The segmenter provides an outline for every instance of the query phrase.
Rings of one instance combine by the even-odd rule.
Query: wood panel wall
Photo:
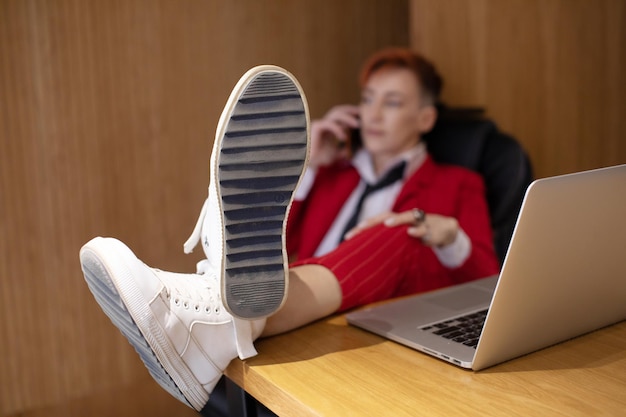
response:
[[[538,177],[626,162],[626,3],[621,0],[348,0],[291,1],[287,0],[160,0],[0,0],[0,416],[17,415],[106,391],[115,399],[122,387],[151,383],[131,347],[100,311],[83,282],[78,261],[78,248],[95,235],[115,236],[127,242],[146,263],[170,270],[192,271],[201,254],[182,255],[182,243],[192,228],[206,192],[209,154],[218,117],[233,84],[252,65],[271,63],[286,67],[297,76],[306,90],[313,117],[320,116],[330,105],[358,98],[355,75],[364,57],[381,46],[411,44],[434,60],[447,80],[444,97],[450,104],[483,106],[503,129],[517,136],[531,154]],[[135,415],[149,409],[152,416],[183,413],[178,404],[147,401],[155,392],[169,398],[157,389],[139,392],[140,404],[130,410]],[[91,414],[97,413],[101,403],[90,403]],[[123,406],[107,410],[121,416]],[[66,409],[80,414],[81,406]]]
[[[358,98],[356,75],[363,58],[384,45],[409,45],[408,1],[373,1],[205,0],[155,1],[131,0],[0,0],[0,416],[15,415],[107,391],[119,394],[121,387],[152,383],[131,347],[100,311],[84,283],[78,260],[79,247],[95,235],[114,236],[124,240],[147,264],[174,271],[193,271],[200,254],[184,256],[181,246],[192,229],[206,194],[209,155],[217,120],[233,85],[250,66],[269,63],[284,66],[298,77],[308,95],[312,116],[320,116],[329,106]],[[174,399],[169,405],[131,406],[131,414],[170,415],[183,412]],[[113,394],[92,404],[89,414],[97,413],[98,405]],[[122,405],[106,410],[122,416]],[[157,388],[158,396],[170,397]]]
[[[626,162],[626,3],[622,0],[411,0],[411,45],[433,59],[445,77],[444,98],[452,104],[484,107],[503,129],[515,135],[529,151],[538,177],[554,175],[617,164]]]

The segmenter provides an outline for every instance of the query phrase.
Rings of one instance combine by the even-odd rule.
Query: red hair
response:
[[[365,63],[361,70],[359,81],[360,87],[363,88],[372,74],[382,69],[391,68],[404,68],[413,72],[419,83],[423,94],[432,99],[433,103],[437,103],[443,84],[443,80],[432,63],[419,54],[407,48],[394,47],[381,50],[372,55]]]

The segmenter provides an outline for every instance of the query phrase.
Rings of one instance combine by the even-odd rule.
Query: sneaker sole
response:
[[[212,156],[212,178],[217,178],[218,199],[222,214],[224,260],[221,290],[225,308],[234,316],[245,319],[266,317],[279,309],[285,300],[288,286],[288,264],[285,242],[286,221],[295,190],[304,172],[308,158],[309,117],[307,103],[301,87],[291,74],[278,67],[262,66],[254,68],[244,75],[233,91],[221,117]]]
[[[94,238],[83,247],[80,252],[81,264],[85,279],[91,292],[103,311],[126,338],[136,351],[153,378],[160,386],[180,401],[199,412],[208,401],[209,395],[176,354],[175,349],[168,343],[167,338],[131,279],[118,279],[118,277],[129,277],[132,273],[123,260],[131,257],[136,259],[133,253],[123,244],[113,239]],[[106,255],[115,253],[116,257]]]

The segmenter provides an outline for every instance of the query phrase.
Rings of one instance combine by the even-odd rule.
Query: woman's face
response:
[[[421,133],[428,130],[431,126],[424,126],[424,118],[420,114],[426,110],[433,111],[432,106],[423,106],[421,95],[420,86],[413,72],[404,68],[384,68],[373,73],[367,81],[362,91],[360,107],[361,133],[364,147],[376,158],[390,159],[413,147],[419,142]]]

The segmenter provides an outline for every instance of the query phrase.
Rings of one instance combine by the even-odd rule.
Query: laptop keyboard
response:
[[[426,331],[464,345],[476,348],[480,335],[488,310],[486,309],[474,313],[421,327],[420,330]]]

